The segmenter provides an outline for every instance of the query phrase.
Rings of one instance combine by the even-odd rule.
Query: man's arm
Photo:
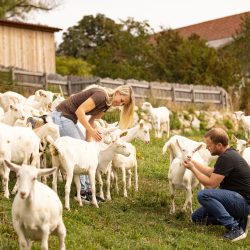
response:
[[[194,165],[196,169],[197,169],[202,173],[207,176],[211,176],[211,175],[213,172],[213,168],[206,166],[205,166],[198,162],[197,161],[191,160],[191,161]]]
[[[191,161],[185,161],[184,164],[184,166],[192,171],[196,177],[205,187],[210,188],[214,188],[218,187],[223,180],[225,176],[213,173],[210,174],[211,169],[214,170],[211,168],[207,167],[206,167],[199,163],[195,162],[195,164]],[[209,172],[208,169],[209,168],[209,169],[210,171]],[[202,172],[203,171],[205,172]]]

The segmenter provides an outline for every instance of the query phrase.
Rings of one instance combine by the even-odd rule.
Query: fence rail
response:
[[[198,85],[192,85],[173,83],[165,83],[130,80],[115,79],[104,78],[104,79],[95,77],[91,78],[71,76],[62,76],[55,74],[50,74],[34,72],[30,72],[18,69],[0,67],[0,72],[10,73],[11,77],[12,85],[35,88],[39,89],[40,88],[48,89],[49,86],[59,86],[64,95],[70,95],[80,91],[90,84],[97,84],[106,87],[113,88],[126,83],[132,86],[135,94],[136,102],[138,103],[147,100],[153,100],[157,102],[162,102],[166,101],[190,103],[208,103],[217,105],[222,108],[229,108],[229,100],[227,92],[223,88],[210,86]]]

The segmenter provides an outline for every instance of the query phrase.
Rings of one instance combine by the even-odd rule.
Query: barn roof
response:
[[[44,25],[28,23],[16,21],[10,20],[6,20],[0,19],[0,26],[5,26],[18,28],[29,29],[39,31],[51,32],[52,33],[57,32],[63,29],[58,28],[54,27],[52,27]]]

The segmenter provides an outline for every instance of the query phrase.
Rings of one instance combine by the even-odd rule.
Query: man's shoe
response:
[[[229,231],[224,234],[224,238],[228,240],[231,240],[232,242],[240,240],[246,238],[247,235],[246,234],[242,228],[238,225],[237,226],[233,226]]]
[[[243,218],[239,220],[239,225],[243,230],[246,234],[246,236],[248,232],[248,228],[250,225],[250,213],[248,216]]]

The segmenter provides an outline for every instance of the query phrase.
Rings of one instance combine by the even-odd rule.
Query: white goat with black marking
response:
[[[65,250],[65,245],[66,229],[62,217],[62,204],[57,194],[47,186],[36,180],[39,176],[51,174],[56,169],[38,169],[33,166],[27,165],[18,166],[18,165],[5,161],[5,165],[13,171],[15,171],[19,180],[19,189],[14,199],[12,206],[12,219],[14,228],[18,236],[19,245],[19,249],[30,249],[33,240],[36,241],[41,241],[41,249],[48,250],[48,239],[50,234],[57,234],[59,239],[60,250]]]

